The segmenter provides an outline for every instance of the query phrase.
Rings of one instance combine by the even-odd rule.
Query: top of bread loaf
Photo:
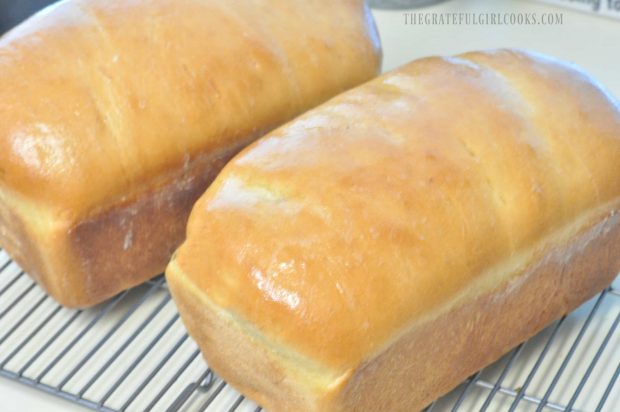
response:
[[[67,0],[40,13],[0,39],[0,182],[5,190],[65,215],[88,215],[117,202],[131,201],[149,180],[156,188],[158,179],[166,181],[168,171],[180,169],[196,155],[260,133],[254,126],[262,123],[271,129],[303,110],[325,100],[337,92],[367,80],[377,72],[380,60],[379,46],[372,20],[362,0],[333,1],[317,0]],[[324,13],[329,2],[329,17]]]
[[[183,276],[210,302],[228,313],[259,340],[263,335],[277,353],[302,361],[309,367],[341,373],[376,355],[414,324],[446,311],[467,293],[481,293],[526,266],[546,238],[570,235],[587,214],[620,196],[620,115],[616,101],[576,67],[533,53],[511,50],[467,53],[453,58],[430,58],[416,61],[335,98],[256,142],[231,161],[193,209],[188,226],[188,237],[168,269],[171,276]]]

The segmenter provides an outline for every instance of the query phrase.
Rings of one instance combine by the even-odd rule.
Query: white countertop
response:
[[[0,378],[0,410],[4,412],[36,412],[40,411],[49,412],[77,412],[88,411],[90,409],[76,405],[52,395],[27,387],[22,384],[4,378]]]
[[[378,10],[374,12],[384,48],[384,69],[389,70],[416,58],[433,55],[450,55],[472,50],[508,47],[528,48],[576,63],[582,67],[611,90],[616,96],[620,96],[620,20],[597,16],[527,0],[450,0],[435,6],[411,10],[415,12],[460,13],[490,13],[495,12],[536,13],[540,16],[544,13],[563,12],[563,25],[551,26],[452,26],[405,25],[404,11],[392,11]]]
[[[620,20],[608,19],[524,0],[452,0],[435,6],[418,9],[414,12],[468,12],[481,13],[504,12],[538,13],[563,12],[563,25],[553,26],[449,26],[406,25],[403,11],[374,11],[384,47],[384,69],[388,70],[421,56],[454,54],[470,50],[503,47],[529,48],[577,63],[610,89],[615,96],[620,96]],[[52,396],[0,377],[0,410],[7,412],[43,411],[48,412],[71,412],[85,409]]]

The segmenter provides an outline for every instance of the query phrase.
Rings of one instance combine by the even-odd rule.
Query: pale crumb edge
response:
[[[307,387],[322,390],[328,390],[339,385],[351,375],[352,370],[338,371],[325,366],[301,354],[289,346],[281,344],[276,344],[263,333],[251,324],[232,312],[223,308],[212,301],[203,290],[198,287],[181,268],[173,257],[166,270],[166,277],[169,283],[171,279],[175,278],[174,282],[187,288],[186,293],[188,292],[199,299],[202,304],[236,330],[242,335],[255,342],[269,352],[281,364]]]

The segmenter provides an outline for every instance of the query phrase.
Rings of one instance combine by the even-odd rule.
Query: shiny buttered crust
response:
[[[188,236],[167,269],[167,278],[183,319],[214,371],[271,411],[410,411],[419,409],[609,284],[620,268],[620,216],[620,116],[618,103],[590,78],[574,66],[526,51],[498,50],[416,61],[337,97],[264,137],[232,160],[193,209],[188,226]]]
[[[363,0],[70,0],[59,3],[0,38],[0,239],[3,247],[61,303],[71,306],[89,306],[161,272],[184,237],[186,221],[193,204],[230,157],[259,136],[321,102],[378,74],[381,59],[376,29]]]

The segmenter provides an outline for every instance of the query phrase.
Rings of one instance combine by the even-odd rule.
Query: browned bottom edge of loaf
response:
[[[170,275],[170,285],[189,332],[199,345],[211,368],[234,387],[272,412],[283,411],[417,411],[456,386],[473,373],[496,360],[515,346],[531,337],[554,320],[569,312],[610,284],[620,268],[620,215],[611,213],[592,223],[566,244],[555,246],[509,281],[501,284],[494,290],[455,308],[433,320],[419,325],[398,340],[380,355],[360,366],[343,382],[321,392],[305,387],[293,378],[284,363],[271,349],[247,334],[237,322],[223,316],[220,311],[206,307],[194,287],[187,287],[188,280]]]
[[[204,192],[227,162],[253,139],[252,138],[225,150],[201,155],[187,165],[182,174],[177,174],[172,181],[157,189],[143,193],[135,200],[114,206],[91,218],[80,222],[69,230],[69,247],[77,260],[81,274],[76,281],[73,296],[55,297],[62,303],[69,306],[85,307],[94,305],[124,290],[137,285],[163,272],[173,253],[184,239],[187,221],[193,205]]]
[[[194,204],[228,161],[245,146],[254,140],[261,133],[254,133],[230,147],[197,155],[182,168],[168,177],[167,182],[141,193],[135,198],[114,205],[66,228],[58,228],[43,244],[29,232],[28,222],[23,222],[17,213],[4,204],[0,204],[0,240],[7,253],[53,297],[64,306],[85,308],[98,304],[122,291],[139,284],[163,272],[174,251],[184,239],[187,220]]]

